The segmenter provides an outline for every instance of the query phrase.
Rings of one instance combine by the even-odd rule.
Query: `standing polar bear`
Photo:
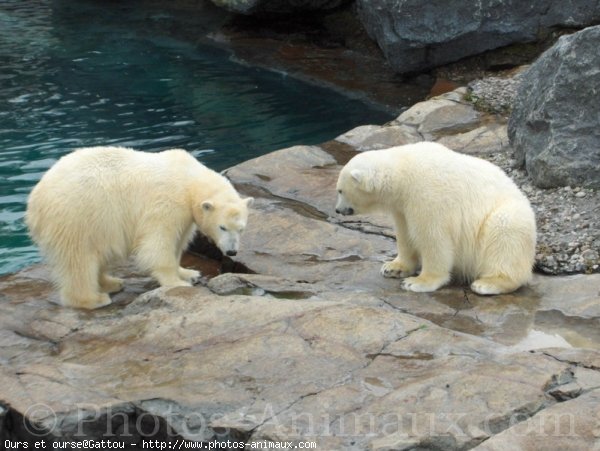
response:
[[[457,153],[437,143],[423,142],[381,150],[364,152],[354,157],[341,171],[337,185],[338,194],[336,212],[345,215],[383,211],[394,216],[398,257],[382,265],[381,272],[384,277],[405,277],[402,288],[418,292],[434,291],[449,282],[452,274],[460,280],[469,281],[474,292],[486,295],[506,293],[516,290],[530,279],[534,261],[536,238],[535,217],[528,200],[506,174],[493,164],[478,158]]]
[[[178,149],[155,153],[148,153],[120,147],[93,147],[80,149],[61,158],[42,178],[32,191],[28,201],[26,220],[31,235],[49,262],[60,291],[61,301],[65,306],[93,309],[110,304],[109,293],[120,291],[123,281],[108,274],[111,263],[133,254],[140,269],[147,271],[163,286],[190,286],[193,279],[199,276],[199,272],[179,267],[180,257],[197,228],[215,242],[222,252],[234,256],[238,250],[240,234],[246,225],[251,198],[242,199],[227,179],[206,167],[185,151]]]

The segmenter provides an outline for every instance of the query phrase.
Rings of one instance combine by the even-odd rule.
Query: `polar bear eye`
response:
[[[220,230],[225,231],[227,231],[226,227],[222,225],[219,226]]]
[[[340,189],[337,190],[338,194],[342,194],[342,190]]]

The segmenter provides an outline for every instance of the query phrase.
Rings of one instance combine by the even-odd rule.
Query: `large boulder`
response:
[[[600,187],[600,118],[600,103],[597,98],[600,91],[600,54],[598,50],[600,43],[600,26],[595,26],[562,38],[538,59],[524,75],[509,123],[509,136],[519,162],[524,165],[536,185],[544,188],[571,185],[582,185],[594,188]]]
[[[228,10],[237,13],[248,15],[266,13],[287,13],[299,11],[306,11],[327,10],[335,8],[348,1],[346,0],[290,0],[286,1],[282,0],[210,0],[215,4]]]
[[[518,0],[474,0],[460,1],[434,0],[425,2],[421,0],[357,0],[359,15],[368,33],[377,41],[393,68],[399,72],[419,71],[457,60],[461,58],[515,43],[534,41],[553,27],[580,27],[597,23],[600,18],[600,4],[594,0],[571,0],[566,8],[564,1],[550,0],[535,2],[526,2]]]

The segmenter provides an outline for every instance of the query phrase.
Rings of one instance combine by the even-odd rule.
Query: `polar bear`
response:
[[[471,282],[471,289],[478,294],[488,295],[512,292],[530,279],[534,261],[536,238],[535,216],[528,200],[512,181],[500,168],[482,159],[457,153],[439,144],[431,142],[421,142],[387,149],[365,152],[354,156],[341,171],[337,184],[337,199],[336,212],[343,215],[368,213],[379,210],[392,215],[395,227],[397,246],[397,258],[382,265],[381,272],[384,277],[404,277],[403,288],[417,292],[428,292],[436,290],[450,281],[452,275],[459,280]]]
[[[204,166],[185,150],[175,149],[153,154],[122,147],[92,147],[79,149],[61,158],[42,178],[32,191],[28,200],[26,219],[30,234],[49,263],[59,289],[62,305],[93,310],[111,303],[108,293],[119,291],[123,285],[122,280],[108,274],[111,263],[133,255],[139,268],[151,274],[163,286],[189,286],[200,272],[179,267],[180,257],[197,228],[214,242],[224,254],[232,256],[237,253],[241,233],[246,225],[251,198],[242,199],[226,178]]]

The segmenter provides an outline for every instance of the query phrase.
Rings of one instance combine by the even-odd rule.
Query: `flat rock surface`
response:
[[[449,286],[429,295],[402,291],[399,280],[380,277],[380,264],[394,257],[395,247],[390,221],[385,217],[342,218],[333,214],[336,176],[360,143],[366,148],[382,144],[363,130],[319,146],[299,146],[274,152],[226,171],[241,192],[256,198],[240,252],[233,263],[186,254],[184,265],[200,268],[205,276],[197,287],[158,289],[152,280],[125,267],[126,287],[108,308],[87,312],[59,307],[45,266],[37,266],[0,280],[0,438],[12,440],[62,440],[105,439],[123,441],[135,450],[147,445],[146,440],[217,440],[315,442],[319,450],[486,449],[533,449],[536,443],[547,449],[593,449],[598,443],[600,372],[600,275],[535,276],[530,285],[506,296],[481,297],[460,286]],[[434,139],[461,135],[488,125],[495,136],[499,126],[487,118],[463,121],[458,129],[443,115],[429,117],[427,132]],[[418,126],[395,122],[394,132],[373,128],[384,140],[423,138]],[[551,423],[566,435],[554,442]],[[208,249],[199,238],[191,252]],[[454,93],[443,98],[454,103],[459,98]],[[438,111],[421,105],[419,111]],[[224,273],[230,267],[242,272]]]

